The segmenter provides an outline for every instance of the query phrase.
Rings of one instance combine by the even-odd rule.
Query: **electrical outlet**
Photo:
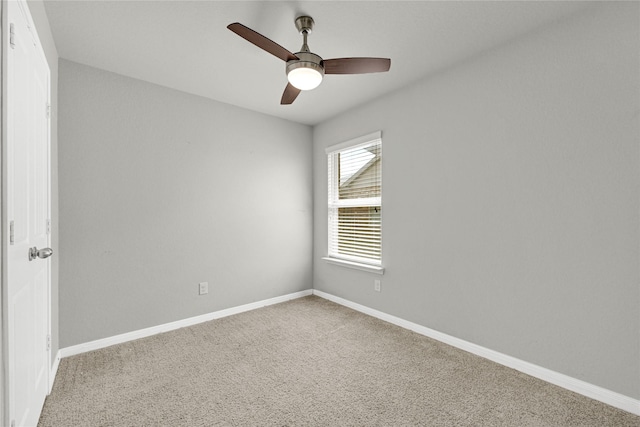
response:
[[[374,282],[374,290],[378,292],[382,291],[381,290],[381,280],[377,279],[375,279]]]
[[[203,282],[199,283],[199,295],[209,294],[208,293],[208,282]]]

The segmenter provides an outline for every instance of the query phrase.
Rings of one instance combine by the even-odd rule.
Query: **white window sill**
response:
[[[329,263],[345,267],[373,273],[383,275],[384,273],[384,268],[379,266],[375,266],[361,263],[350,261],[329,257],[321,258]]]

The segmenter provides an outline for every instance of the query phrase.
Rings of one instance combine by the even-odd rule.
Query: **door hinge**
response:
[[[9,39],[11,48],[15,49],[15,33],[14,24],[12,23],[10,23],[10,37]]]
[[[51,336],[49,335],[47,335],[46,340],[46,349],[47,351],[51,349]]]
[[[13,220],[11,221],[10,222],[10,245],[12,245],[15,243],[15,239],[14,222]]]
[[[46,222],[46,234],[51,234],[51,223],[50,219],[47,219]]]
[[[51,117],[51,105],[48,103],[46,103],[46,117],[49,118]]]

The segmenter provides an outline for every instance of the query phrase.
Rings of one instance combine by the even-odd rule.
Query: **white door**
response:
[[[6,123],[7,215],[9,238],[7,249],[7,279],[6,318],[8,379],[8,414],[11,426],[36,426],[48,390],[50,358],[49,322],[50,294],[50,249],[49,219],[50,215],[49,88],[49,68],[30,16],[26,2],[11,0],[5,3],[8,21],[4,36],[7,59]]]

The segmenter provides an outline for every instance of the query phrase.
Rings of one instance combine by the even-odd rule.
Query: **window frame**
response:
[[[336,163],[337,154],[344,151],[358,148],[360,146],[367,146],[377,142],[380,147],[380,157],[378,161],[382,162],[382,132],[377,131],[344,142],[327,147],[325,151],[327,155],[327,175],[328,179],[327,198],[327,226],[327,256],[322,258],[327,262],[338,265],[379,274],[384,274],[383,262],[382,227],[382,163],[380,165],[380,197],[345,199],[339,199],[338,188],[339,184],[338,167]],[[337,225],[337,218],[334,218],[339,208],[348,207],[370,207],[380,206],[380,259],[378,260],[338,253],[332,250],[332,240],[337,243],[338,238],[333,231]]]

